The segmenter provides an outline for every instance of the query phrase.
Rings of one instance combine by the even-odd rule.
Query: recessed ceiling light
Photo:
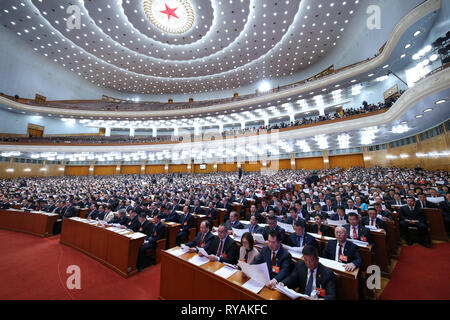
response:
[[[422,115],[416,115],[416,118],[422,118],[424,116]]]
[[[439,100],[434,103],[438,105],[444,103],[448,100],[444,99],[441,99],[443,100]]]
[[[415,32],[413,36],[416,37],[422,32],[419,30]]]
[[[425,112],[429,112],[433,110],[432,108],[428,108],[423,111]]]
[[[405,47],[405,49],[409,49],[407,48],[411,47],[411,45],[409,42]]]

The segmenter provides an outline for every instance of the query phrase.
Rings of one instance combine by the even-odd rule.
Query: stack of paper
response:
[[[179,249],[173,250],[168,251],[168,253],[169,253],[175,256],[179,256],[187,252],[182,249],[180,247]]]
[[[445,201],[444,197],[427,197],[426,200],[430,201],[428,202],[437,203],[435,204]]]
[[[319,258],[319,262],[323,265],[333,270],[337,270],[339,271],[346,272],[345,269],[345,264],[342,263],[334,260],[322,258]]]
[[[242,287],[247,289],[257,294],[264,288],[264,284],[261,283],[253,279],[249,279],[247,282],[242,285]]]
[[[256,243],[262,244],[266,243],[265,242],[263,235],[258,233],[254,233],[256,234],[253,234],[254,239]]]
[[[247,229],[240,229],[232,228],[233,232],[237,238],[242,238],[242,235],[248,231]]]
[[[270,282],[270,278],[268,268],[266,263],[256,264],[251,265],[245,262],[239,260],[238,264],[242,271],[246,276],[263,284],[264,285],[268,284]]]
[[[138,232],[134,232],[134,233],[127,234],[126,236],[132,239],[139,239],[145,237],[146,237],[146,235],[142,233]]]
[[[344,220],[335,220],[327,219],[327,224],[335,226],[342,226],[348,223]]]
[[[209,262],[209,259],[205,257],[201,257],[197,255],[194,255],[191,259],[187,260],[191,263],[195,265],[200,266]]]
[[[369,243],[367,242],[362,241],[348,238],[347,240],[348,240],[361,247],[365,247],[369,246]]]
[[[336,238],[326,236],[322,236],[315,233],[311,233],[309,232],[307,233],[314,237],[320,239],[323,237],[324,239],[329,240],[333,240]]]
[[[292,225],[291,224],[281,223],[283,222],[278,222],[277,225],[281,228],[285,230],[285,232],[289,233],[293,233],[295,232]]]
[[[301,297],[307,299],[312,299],[308,296],[303,294],[298,293],[295,291],[285,286],[283,287],[278,284],[276,286],[276,290],[284,294],[290,298],[293,299],[297,299]]]
[[[214,272],[216,274],[226,279],[228,278],[238,271],[237,269],[230,267],[226,265],[225,266]]]

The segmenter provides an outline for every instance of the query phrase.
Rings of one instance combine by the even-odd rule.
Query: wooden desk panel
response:
[[[279,292],[265,287],[257,294],[254,293],[242,287],[243,284],[250,279],[239,270],[227,280],[213,273],[224,265],[218,262],[210,262],[198,267],[186,261],[195,255],[195,253],[186,253],[179,257],[176,257],[164,250],[161,254],[161,270],[160,293],[160,298],[167,300],[251,300],[259,299],[286,300],[290,298]]]
[[[441,209],[425,208],[424,209],[424,210],[430,231],[430,236],[431,240],[448,241],[448,236],[445,229],[445,226]]]
[[[40,213],[36,211],[32,211],[30,212],[22,210],[16,209],[0,209],[0,228],[21,232],[32,234],[37,236],[44,237],[51,236],[53,231],[54,224],[60,216],[57,214],[53,214],[49,215]]]
[[[126,278],[137,272],[136,265],[139,248],[144,243],[144,237],[137,239],[132,239],[103,228],[69,218],[63,220],[60,243],[69,246],[86,254],[112,269],[122,276]]]
[[[176,235],[178,234],[181,225],[178,223],[172,224],[164,223],[166,227],[167,241],[167,250],[176,246]]]
[[[224,219],[225,215],[227,212],[227,210],[223,208],[218,208],[216,209],[219,219],[219,225],[224,223]]]

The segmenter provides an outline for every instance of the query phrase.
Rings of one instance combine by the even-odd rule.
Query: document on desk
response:
[[[204,256],[208,256],[208,254],[204,248],[201,248],[197,247],[199,253],[200,253]]]
[[[365,225],[365,227],[371,230],[376,231],[378,230],[376,226],[369,225]]]
[[[294,300],[300,298],[310,299],[312,298],[306,295],[302,294],[301,294],[285,286],[283,287],[278,284],[276,286],[276,290],[282,293],[290,298]]]
[[[323,265],[331,269],[340,271],[345,272],[345,264],[342,263],[334,260],[322,258],[319,258],[319,262]]]
[[[279,227],[285,230],[285,232],[291,233],[294,233],[295,232],[292,225],[290,224],[279,222],[278,221],[278,226],[281,226]]]
[[[167,251],[171,254],[178,257],[179,256],[183,255],[183,254],[187,252],[182,249],[180,247],[179,249]]]
[[[251,265],[247,263],[242,261],[238,261],[238,265],[241,269],[244,274],[248,277],[266,285],[270,282],[270,278],[268,268],[266,263],[257,264]]]
[[[230,267],[225,265],[225,266],[214,272],[215,274],[220,276],[226,279],[228,278],[238,271],[237,269],[233,268]]]
[[[258,233],[254,233],[253,236],[256,243],[264,244],[265,242],[263,235]]]
[[[264,284],[261,283],[253,279],[249,279],[247,282],[242,285],[242,287],[247,289],[257,294],[264,288]]]
[[[133,233],[127,234],[126,236],[132,239],[138,239],[146,237],[146,234],[144,234],[139,232],[135,232]]]
[[[283,244],[283,248],[287,249],[293,258],[297,259],[301,259],[303,256],[302,252],[303,248],[304,247],[293,247]]]
[[[242,235],[249,230],[245,229],[240,229],[232,228],[233,232],[237,238],[242,238]]]
[[[335,220],[327,219],[327,224],[331,225],[332,226],[342,226],[348,223],[344,220]]]
[[[365,247],[369,246],[369,243],[367,242],[362,241],[353,239],[347,238],[347,240],[352,242],[357,245],[361,247]]]
[[[197,266],[200,266],[209,262],[209,259],[205,257],[201,257],[197,255],[194,255],[191,259],[187,260],[191,263]]]
[[[428,201],[436,204],[441,202],[445,201],[444,197],[426,197],[427,202]]]
[[[170,225],[174,225],[177,223],[175,222],[165,222],[166,224]]]
[[[354,213],[358,214],[358,211],[354,209],[345,209],[345,213],[348,214],[353,212]]]
[[[315,233],[312,233],[308,232],[308,234],[318,239],[322,239],[322,238],[326,240],[333,240],[336,238],[326,236],[322,236]]]

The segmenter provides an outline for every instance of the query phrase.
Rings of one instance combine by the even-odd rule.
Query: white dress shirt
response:
[[[335,261],[339,261],[339,242],[337,242],[336,249],[335,257]],[[344,251],[346,242],[345,241],[342,245],[342,254],[344,254]]]
[[[311,294],[312,296],[315,291],[316,291],[316,286],[317,270],[317,266],[313,271],[313,280]],[[311,275],[311,271],[309,268],[308,271],[307,275],[306,284],[307,284]]]

